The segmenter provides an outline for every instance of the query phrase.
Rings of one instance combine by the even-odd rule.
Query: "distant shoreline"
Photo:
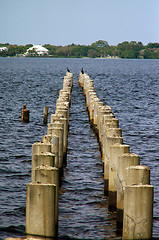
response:
[[[116,46],[109,45],[107,41],[100,40],[95,42],[90,45],[77,45],[73,44],[65,46],[58,46],[47,44],[43,45],[38,45],[28,44],[24,46],[20,45],[11,45],[8,43],[4,44],[0,43],[0,57],[9,57],[7,56],[14,57],[38,57],[61,58],[87,58],[110,59],[117,59],[121,58],[128,59],[159,59],[159,43],[150,43],[144,46],[141,42],[132,41],[130,42],[125,41],[120,43]]]

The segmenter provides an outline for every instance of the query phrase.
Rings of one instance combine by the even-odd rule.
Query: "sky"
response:
[[[89,45],[98,40],[107,40],[109,45],[116,45],[124,41],[140,41],[145,45],[151,42],[159,42],[159,0],[0,0],[0,43],[7,43],[20,45],[33,44],[42,44],[61,45],[63,46],[71,44]]]

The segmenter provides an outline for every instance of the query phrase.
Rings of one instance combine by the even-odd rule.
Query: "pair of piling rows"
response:
[[[47,237],[57,237],[58,233],[58,203],[59,187],[63,174],[63,168],[66,164],[67,158],[67,142],[69,123],[69,111],[71,100],[71,92],[73,84],[73,74],[68,72],[67,72],[63,82],[63,89],[60,90],[59,97],[56,102],[56,108],[55,113],[51,115],[51,121],[48,125],[47,134],[42,137],[42,142],[37,142],[32,145],[32,164],[31,183],[27,184],[26,199],[26,234]]]
[[[101,102],[96,93],[93,82],[87,74],[79,73],[79,84],[82,88],[86,99],[86,105],[88,110],[90,122],[97,136],[99,141],[102,158],[104,178],[104,194],[108,199],[108,212],[117,212],[117,229],[121,230],[123,239],[152,239],[153,208],[153,187],[150,183],[150,169],[146,166],[140,166],[140,157],[132,152],[131,154],[129,145],[123,144],[122,131],[119,127],[119,120],[114,115],[110,106],[106,105],[102,102]]]

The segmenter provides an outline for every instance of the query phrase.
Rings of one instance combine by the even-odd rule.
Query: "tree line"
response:
[[[117,46],[115,46],[109,45],[107,41],[100,40],[95,42],[90,45],[79,45],[73,44],[65,46],[57,46],[49,44],[42,45],[49,50],[49,55],[47,55],[47,57],[64,58],[80,58],[84,57],[93,58],[126,58],[137,59],[135,58],[144,59],[159,59],[159,43],[150,43],[144,46],[142,42],[130,41],[132,42],[125,41],[121,43],[117,44]],[[22,56],[27,50],[29,48],[33,46],[32,44],[28,44],[24,46],[22,45],[12,45],[8,43],[2,44],[1,42],[0,47],[7,47],[9,51],[0,51],[0,56],[3,57],[12,56],[10,57],[18,56]]]

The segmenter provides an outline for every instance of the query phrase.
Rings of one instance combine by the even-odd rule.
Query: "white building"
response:
[[[31,51],[35,51],[38,55],[42,55],[47,54],[48,55],[49,50],[44,47],[41,45],[32,45],[34,46],[30,47],[24,55],[26,56],[30,54],[34,55],[33,54],[35,53]]]
[[[8,48],[6,47],[0,47],[0,52],[4,51],[8,51]]]

